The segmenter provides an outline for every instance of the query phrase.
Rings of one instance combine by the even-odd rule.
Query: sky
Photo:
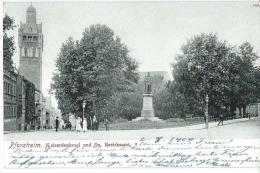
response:
[[[187,42],[187,40],[196,35],[203,33],[217,33],[219,40],[227,40],[230,45],[239,45],[247,41],[255,47],[255,51],[260,55],[260,8],[254,7],[252,2],[32,2],[37,12],[37,23],[42,23],[44,39],[44,48],[42,57],[42,68],[43,72],[42,81],[43,94],[47,96],[50,86],[52,75],[55,69],[55,61],[62,45],[70,35],[76,40],[80,39],[85,28],[95,24],[104,24],[110,27],[122,40],[127,46],[130,51],[130,55],[139,62],[139,71],[167,71],[171,76],[171,64],[175,62],[175,56],[181,53],[180,47]],[[8,2],[4,4],[4,13],[14,18],[15,22],[18,27],[8,33],[14,36],[17,50],[13,58],[15,64],[19,68],[18,41],[18,30],[20,22],[25,23],[26,9],[30,6],[30,2]]]

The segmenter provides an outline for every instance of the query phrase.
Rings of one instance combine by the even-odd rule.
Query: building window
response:
[[[24,56],[25,56],[24,48],[21,48],[21,55]]]
[[[33,41],[37,41],[37,37],[35,36],[33,36]]]
[[[25,36],[23,36],[23,41],[26,41],[27,39],[27,37]]]
[[[30,53],[31,57],[35,56],[33,54],[33,47],[30,48]]]
[[[28,36],[28,41],[32,41],[32,36]]]
[[[33,56],[32,53],[33,55],[32,49],[30,46],[28,49],[28,57],[32,57]]]
[[[6,106],[4,106],[4,114],[6,117]]]
[[[37,53],[38,51],[38,57],[40,57],[40,52],[41,54],[40,49],[39,47]]]
[[[10,83],[10,94],[12,95],[13,94],[12,89],[12,85]]]
[[[27,48],[24,48],[24,55],[27,56],[28,56],[28,52]]]
[[[33,48],[35,49],[35,57],[38,57],[38,49],[37,48]]]
[[[16,95],[16,86],[14,84],[14,95]]]
[[[37,57],[36,52],[36,48],[35,47],[31,48],[33,49],[33,57]]]
[[[32,28],[30,26],[29,30],[30,34],[32,32]]]
[[[9,84],[7,82],[7,94],[9,94]]]
[[[4,93],[6,93],[6,82],[4,80]]]

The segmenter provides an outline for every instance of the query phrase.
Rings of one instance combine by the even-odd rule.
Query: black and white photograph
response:
[[[260,148],[259,144],[260,132],[260,1],[248,1],[110,1],[39,1],[3,2],[3,18],[2,99],[2,117],[5,168],[28,168],[123,167],[145,168],[196,167],[260,167]]]

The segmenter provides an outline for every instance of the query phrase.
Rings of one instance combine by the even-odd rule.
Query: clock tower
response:
[[[18,41],[20,53],[19,70],[21,74],[21,75],[25,76],[28,80],[35,84],[35,87],[40,90],[42,90],[42,59],[43,43],[42,24],[37,24],[36,19],[36,9],[31,5],[27,8],[26,15],[26,23],[20,23],[20,27],[18,33]]]

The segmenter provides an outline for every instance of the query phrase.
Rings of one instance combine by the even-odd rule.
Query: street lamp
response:
[[[96,118],[96,96],[97,98],[95,91],[92,96],[92,109],[94,114],[91,120],[91,129],[94,130],[92,129],[96,127],[92,126],[94,125],[93,122],[93,117],[95,116]]]
[[[208,123],[208,108],[209,98],[207,93],[206,98],[206,109],[205,114],[206,120],[205,124],[206,122],[205,127],[207,130],[209,128]]]
[[[84,117],[85,111],[86,101],[84,100],[82,104],[83,108],[83,111],[82,122]]]

